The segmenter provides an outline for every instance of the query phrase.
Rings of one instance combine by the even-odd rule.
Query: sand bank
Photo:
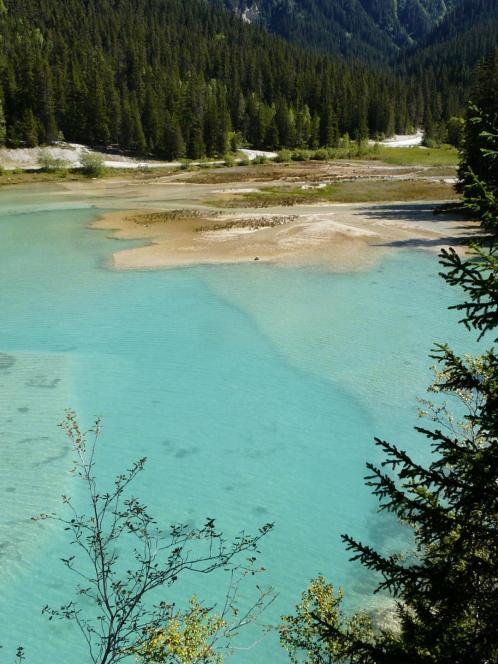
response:
[[[115,269],[155,269],[208,264],[222,264],[260,261],[285,265],[318,265],[334,271],[366,269],[387,252],[407,248],[423,249],[437,251],[448,245],[464,245],[474,231],[473,225],[455,215],[433,216],[434,203],[400,203],[384,204],[327,204],[298,206],[268,210],[210,211],[205,208],[176,210],[155,209],[155,215],[140,209],[129,212],[114,212],[106,215],[93,224],[94,228],[112,231],[112,237],[127,240],[145,240],[144,245],[114,252],[108,264]]]

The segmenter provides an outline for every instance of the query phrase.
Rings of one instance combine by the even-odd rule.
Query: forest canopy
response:
[[[198,0],[120,0],[4,0],[0,18],[0,36],[3,47],[0,62],[0,142],[12,147],[34,146],[63,138],[68,141],[103,146],[115,145],[127,150],[173,158],[223,154],[232,147],[246,143],[257,148],[308,147],[335,146],[342,134],[361,139],[407,131],[422,124],[431,104],[430,116],[436,121],[452,116],[457,109],[449,106],[430,80],[422,87],[415,85],[408,75],[399,76],[389,69],[305,50],[266,33],[262,28],[245,24],[236,14]]]

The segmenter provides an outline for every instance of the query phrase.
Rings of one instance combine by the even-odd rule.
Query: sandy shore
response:
[[[388,251],[410,248],[438,251],[445,246],[465,243],[474,231],[472,225],[456,216],[446,215],[434,217],[432,203],[405,202],[384,204],[329,204],[298,206],[268,210],[247,210],[226,212],[196,208],[193,217],[192,208],[175,210],[174,218],[170,218],[171,210],[156,208],[151,215],[142,208],[126,212],[114,212],[106,215],[93,224],[94,228],[111,231],[112,237],[125,240],[145,240],[144,245],[114,252],[108,263],[115,269],[154,269],[207,264],[237,263],[258,261],[291,265],[318,265],[334,271],[366,269]]]

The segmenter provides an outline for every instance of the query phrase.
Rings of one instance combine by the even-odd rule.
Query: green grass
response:
[[[354,142],[348,147],[332,148],[313,150],[283,150],[278,153],[277,162],[302,161],[314,160],[323,161],[346,160],[356,160],[381,161],[385,163],[396,165],[423,166],[434,167],[458,165],[459,157],[458,151],[450,145],[427,149],[420,147],[409,147],[389,148],[378,145],[363,145],[359,148]]]
[[[432,167],[443,166],[457,166],[459,161],[459,153],[455,148],[449,147],[431,148],[425,149],[420,147],[404,148],[389,148],[381,147],[379,152],[375,153],[374,157],[386,163],[397,165],[415,165]]]
[[[439,181],[409,180],[390,181],[376,180],[357,180],[333,184],[321,189],[311,189],[304,190],[300,188],[285,189],[281,188],[266,188],[258,192],[235,195],[228,199],[213,201],[213,204],[220,207],[243,208],[288,207],[300,204],[311,204],[320,202],[343,203],[378,202],[424,200],[448,200],[456,198],[456,193],[451,185]]]

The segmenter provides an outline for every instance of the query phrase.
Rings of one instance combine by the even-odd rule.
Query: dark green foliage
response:
[[[498,236],[498,50],[479,67],[468,110],[465,127],[465,138],[458,187],[463,194],[466,206],[481,222],[482,227],[486,234],[479,245],[474,246],[474,259],[470,261],[462,260],[454,251],[444,252],[443,259],[448,271],[445,277],[450,284],[462,286],[467,294],[467,301],[454,307],[465,314],[463,321],[468,327],[478,330],[482,335],[498,327],[498,250],[496,240]]]
[[[244,14],[247,20],[261,23],[274,32],[304,46],[371,60],[384,60],[394,57],[401,46],[409,45],[424,38],[454,4],[456,0],[403,0],[396,2],[389,0],[297,0],[223,0],[226,6]]]
[[[251,20],[294,42],[307,47],[345,55],[371,64],[382,62],[401,74],[405,82],[418,92],[418,98],[410,100],[406,109],[403,90],[395,99],[409,114],[409,120],[415,127],[425,125],[427,139],[433,143],[447,142],[448,138],[446,123],[453,116],[460,116],[465,106],[474,68],[494,48],[498,47],[498,0],[356,0],[224,0],[225,5],[245,15]],[[397,110],[399,120],[388,123],[386,134],[401,130],[409,124],[406,114]],[[391,112],[392,100],[378,99],[373,111],[384,115]]]
[[[443,142],[447,140],[446,123],[451,117],[461,115],[473,83],[474,71],[477,64],[498,46],[498,0],[460,0],[431,33],[414,48],[404,51],[400,54],[398,62],[401,73],[419,82],[420,93],[430,117],[423,120],[428,138]]]
[[[451,145],[460,149],[463,145],[465,125],[465,121],[462,117],[452,116],[448,121],[446,125],[446,142]]]
[[[389,0],[308,0],[297,3],[284,0],[259,2],[260,19],[251,27],[223,7],[236,8],[240,13],[255,3],[214,0],[209,4],[201,0],[121,0],[7,0],[0,16],[0,37],[3,49],[0,61],[0,92],[7,130],[3,131],[0,111],[0,144],[31,146],[56,140],[62,134],[66,140],[101,146],[114,145],[132,151],[172,158],[224,155],[229,148],[231,135],[260,149],[336,147],[339,136],[347,133],[355,139],[405,132],[424,123],[428,140],[446,141],[448,119],[461,113],[472,65],[498,40],[498,0],[459,0],[454,2],[410,0],[394,3]],[[262,24],[296,42],[357,58],[367,63],[399,62],[400,75],[394,66],[361,64],[351,58],[349,65],[337,57],[308,52],[263,32]]]
[[[498,196],[498,159],[496,155],[498,148],[498,139],[496,127],[498,126],[498,51],[495,51],[480,67],[474,84],[467,116],[460,173],[459,190],[464,192],[468,202],[472,202],[474,210],[485,222],[488,216],[486,208],[497,202],[492,200]],[[485,196],[482,187],[482,180],[486,185],[489,196]]]
[[[4,112],[2,99],[0,97],[0,145],[3,145],[5,143],[6,135],[6,124]]]
[[[31,146],[55,140],[62,134],[66,140],[100,146],[117,145],[126,150],[172,158],[201,158],[206,155],[224,155],[230,147],[230,136],[259,148],[317,148],[337,145],[338,136],[348,133],[355,138],[407,130],[418,123],[425,103],[410,80],[405,81],[387,70],[305,51],[244,22],[215,3],[209,4],[201,0],[120,0],[5,0],[6,11],[0,19],[0,37],[3,49],[0,65],[0,91],[6,122],[6,140],[9,146]]]

